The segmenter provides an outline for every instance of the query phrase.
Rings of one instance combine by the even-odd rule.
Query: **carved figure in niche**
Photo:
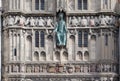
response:
[[[26,73],[31,73],[32,71],[31,72],[32,68],[31,66],[27,66],[26,71],[28,72]]]
[[[75,68],[71,65],[69,65],[67,69],[68,71],[68,73],[73,73],[74,69]]]
[[[7,22],[6,19],[8,18],[4,17],[3,20],[3,26],[6,26]]]
[[[109,18],[109,22],[108,20],[109,25],[113,26],[114,25],[113,22],[114,24],[113,20],[113,16],[111,15]]]
[[[33,17],[31,17],[30,20],[30,26],[33,27],[35,26],[35,21]]]
[[[30,17],[28,17],[27,19],[26,17],[25,26],[29,25],[30,21]]]
[[[99,26],[99,21],[98,17],[95,17],[95,26]]]
[[[44,67],[40,66],[40,72],[43,72],[43,68]]]
[[[39,20],[37,17],[35,20],[35,26],[38,26]]]
[[[89,72],[89,70],[88,66],[84,66],[84,71],[85,73]]]
[[[81,66],[77,65],[75,67],[75,72],[80,72],[80,67]]]
[[[52,26],[53,23],[51,18],[49,16],[46,21],[46,26],[48,27],[52,27],[53,25]]]
[[[82,65],[81,68],[81,72],[84,72],[84,65]]]
[[[78,21],[76,17],[74,15],[71,21],[71,25],[74,27],[77,27],[78,23]]]
[[[87,25],[87,18],[86,20],[84,16],[83,16],[81,21],[81,25],[84,27],[88,26]]]
[[[18,25],[19,17],[20,16],[14,16],[15,21],[14,22],[15,25]]]
[[[91,16],[90,21],[90,26],[93,27],[95,26],[95,18],[94,20],[93,16]]]
[[[24,72],[25,70],[25,66],[23,65],[21,65],[21,72]]]
[[[43,27],[45,23],[45,22],[42,18],[41,16],[38,22],[38,26]]]
[[[12,26],[14,23],[14,18],[10,15],[8,18],[8,26]]]
[[[68,10],[70,11],[75,9],[75,4],[74,0],[67,0],[69,1],[68,6]]]
[[[18,72],[19,68],[19,66],[17,65],[13,65],[13,72]]]
[[[100,21],[100,25],[102,26],[106,26],[107,22],[105,17],[103,16],[105,15],[102,15]]]
[[[56,25],[56,27],[54,31],[56,34],[56,42],[58,46],[65,46],[66,44],[66,37],[67,31],[65,21],[63,19],[63,13],[59,13],[59,20]]]
[[[113,16],[113,24],[115,27],[116,23],[116,18],[117,17]]]
[[[47,67],[48,66],[44,65],[43,65],[42,69],[43,67],[43,72],[47,72]]]
[[[89,24],[90,20],[90,17],[88,16],[86,17],[87,21],[87,26],[89,26],[90,22]]]
[[[63,66],[63,72],[67,73],[65,72],[67,72],[67,67],[65,66]]]
[[[110,17],[109,16],[105,16],[107,26],[108,24],[109,26],[109,21]]]
[[[35,73],[38,73],[39,71],[39,66],[35,66]]]
[[[78,25],[81,26],[81,17],[78,17]]]
[[[19,19],[19,24],[20,26],[24,26],[25,18],[21,15]]]
[[[35,72],[35,67],[33,66],[31,66],[31,72],[35,73],[33,72]]]

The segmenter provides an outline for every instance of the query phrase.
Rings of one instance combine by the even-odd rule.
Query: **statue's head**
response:
[[[63,13],[59,13],[59,18],[62,19],[63,19]]]

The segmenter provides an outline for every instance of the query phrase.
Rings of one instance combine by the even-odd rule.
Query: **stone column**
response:
[[[20,3],[18,4],[22,4],[20,6],[20,10],[23,10],[24,6],[23,5],[25,1],[26,0],[20,0]]]
[[[105,59],[104,50],[104,36],[102,32],[101,33],[101,52],[102,58],[100,59]]]
[[[78,45],[78,33],[79,32],[75,31],[76,35],[75,33],[75,42],[76,40],[75,44],[75,48],[76,46],[75,51],[75,60],[78,60],[76,59],[77,57],[77,53],[79,48]]]
[[[69,41],[70,37],[70,33],[67,33],[67,46],[66,46],[68,50],[68,60],[71,60],[69,61],[73,60],[72,57],[72,53],[70,52],[72,52],[70,40]]]
[[[112,43],[111,39],[112,41],[112,36],[109,36],[108,39],[108,59],[111,59],[112,51],[111,47],[113,46],[111,45]]]
[[[35,0],[32,0],[32,10],[31,8],[32,11],[35,10]]]
[[[46,61],[50,60],[50,53],[48,51],[48,49],[51,49],[47,47],[49,47],[48,44],[49,46],[47,35],[48,37],[47,33],[47,29],[46,31],[45,38],[45,50],[46,54],[47,54],[49,55],[46,55]]]
[[[88,4],[87,8],[89,9],[87,10],[91,10],[91,2],[93,1],[89,0],[88,0],[87,4]]]
[[[12,0],[9,0],[9,10],[13,9],[12,8]]]
[[[22,30],[20,30],[20,59],[21,61],[25,61],[25,55],[24,57],[25,53],[25,44],[24,46],[25,42],[24,44],[25,39],[24,38],[24,34]]]
[[[9,54],[10,62],[13,58],[12,59],[13,55],[12,57],[13,52],[13,45],[12,47],[13,43],[12,39],[13,33],[12,35],[11,31],[9,31]]]
[[[9,73],[11,73],[11,65],[9,65]]]
[[[16,44],[17,56],[16,55],[17,62],[19,59],[19,44],[20,46],[19,41],[19,37],[17,33],[16,40]]]
[[[103,0],[101,0],[101,4],[99,5],[102,7],[100,7],[102,11],[103,7]]]
[[[16,56],[14,56],[14,52],[16,47],[16,41],[15,32],[13,35],[13,60],[15,61],[16,60]]]

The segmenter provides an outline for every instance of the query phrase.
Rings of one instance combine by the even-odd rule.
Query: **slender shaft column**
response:
[[[12,47],[13,44],[13,42],[12,38],[13,34],[12,35],[11,31],[9,31],[9,51],[10,55],[9,56],[11,62],[12,59],[13,49],[13,45]]]
[[[25,45],[24,41],[25,41],[23,32],[22,31],[21,29],[20,34],[20,59],[21,61],[25,61],[25,55],[24,57],[25,53]]]
[[[19,36],[17,34],[16,39],[16,46],[17,54],[16,58],[17,56],[17,62],[19,59],[19,44],[20,46],[19,41]]]

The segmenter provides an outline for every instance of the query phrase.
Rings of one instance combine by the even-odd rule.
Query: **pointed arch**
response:
[[[51,59],[49,60],[53,60],[53,50],[54,52],[53,47],[54,49],[53,37],[52,35],[48,35],[47,38],[47,46],[48,44],[47,49],[49,50],[47,50],[49,58]]]
[[[39,61],[39,54],[36,50],[34,53],[33,60],[35,61]]]
[[[70,56],[72,56],[73,61],[75,58],[75,36],[74,35],[70,35],[69,40],[69,50]]]
[[[46,54],[43,50],[40,55],[41,59],[39,60],[43,61],[46,61]]]
[[[68,54],[65,50],[63,53],[63,60],[66,61],[68,60]]]
[[[88,61],[89,59],[89,52],[87,51],[85,51],[84,56],[84,61]]]
[[[60,53],[61,52],[57,51],[55,53],[55,61],[60,61]]]
[[[83,55],[81,51],[78,51],[77,54],[76,60],[80,61],[83,60]]]
[[[26,60],[31,60],[32,52],[32,38],[29,34],[26,39],[27,39],[26,42],[26,47],[27,45],[26,52]]]

